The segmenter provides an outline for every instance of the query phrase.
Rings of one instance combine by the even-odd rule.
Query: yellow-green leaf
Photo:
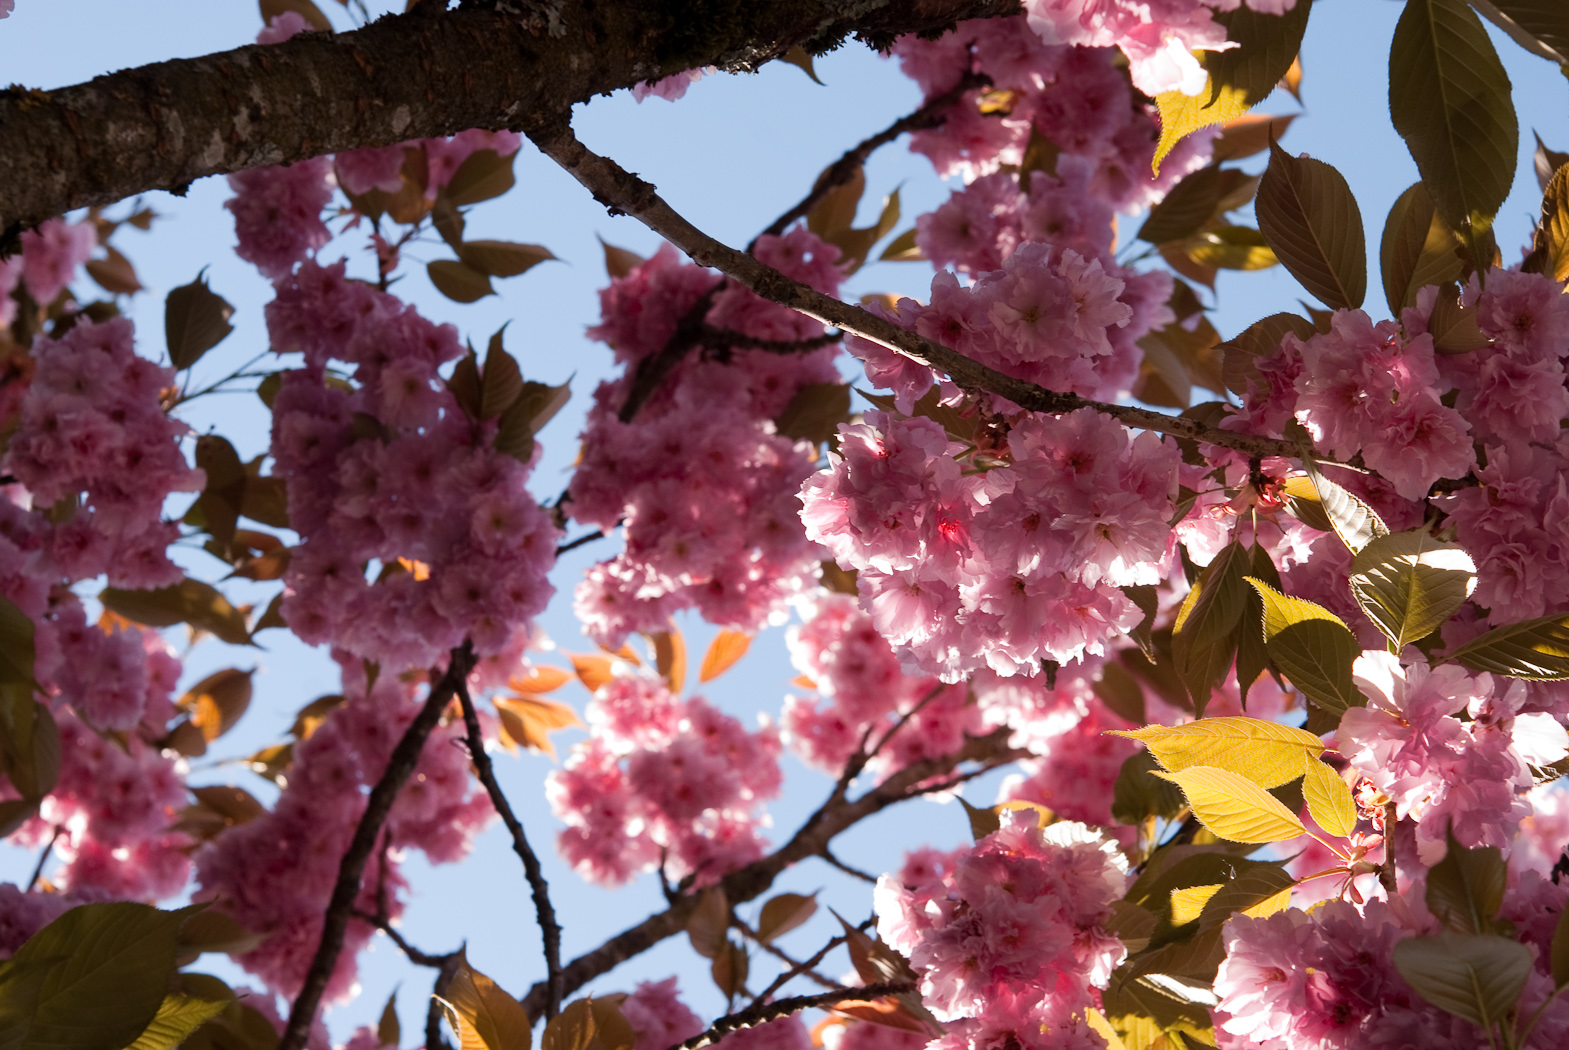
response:
[[[1237,774],[1215,767],[1195,766],[1176,772],[1154,774],[1179,785],[1201,824],[1220,838],[1235,842],[1260,843],[1283,841],[1305,833],[1305,826],[1283,804],[1251,781]]]
[[[1173,889],[1170,895],[1170,909],[1171,923],[1177,927],[1197,920],[1200,916],[1209,900],[1223,887],[1223,883],[1211,884]]]
[[[1203,719],[1175,727],[1153,725],[1132,731],[1109,731],[1114,734],[1140,740],[1168,770],[1175,772],[1194,766],[1214,766],[1242,776],[1265,789],[1277,787],[1303,775],[1305,761],[1321,755],[1325,746],[1317,736],[1296,728],[1254,718],[1229,716]]]
[[[1392,954],[1396,969],[1425,1000],[1446,1011],[1487,1029],[1506,1017],[1515,1006],[1533,969],[1533,954],[1524,944],[1495,934],[1467,935],[1448,932],[1435,936],[1407,938],[1395,944]]]
[[[1211,164],[1189,174],[1180,181],[1153,207],[1137,234],[1138,238],[1157,245],[1186,239],[1197,234],[1221,213],[1223,201],[1227,202],[1245,186],[1249,196],[1258,179],[1238,169],[1224,169]]]
[[[1559,166],[1549,181],[1542,199],[1540,220],[1536,231],[1533,255],[1537,256],[1535,269],[1556,281],[1569,280],[1569,164]]]
[[[1280,261],[1259,230],[1244,226],[1230,225],[1211,230],[1181,244],[1188,257],[1201,266],[1248,272],[1271,268]]]
[[[1312,818],[1323,830],[1341,837],[1349,837],[1354,830],[1357,820],[1357,807],[1349,789],[1340,775],[1321,761],[1309,759],[1306,764],[1306,774],[1303,785],[1303,794]]]
[[[1389,63],[1390,111],[1396,129],[1405,140],[1441,219],[1471,243],[1473,258],[1480,257],[1478,245],[1508,193],[1513,179],[1518,140],[1518,126],[1508,77],[1478,16],[1463,0],[1408,0],[1395,31]]]
[[[699,681],[706,683],[721,675],[743,657],[748,650],[752,636],[746,632],[722,630],[715,636],[704,657],[699,674]]]
[[[1382,281],[1387,304],[1393,316],[1398,318],[1402,309],[1414,304],[1417,292],[1426,285],[1442,285],[1460,279],[1465,263],[1458,251],[1460,241],[1439,216],[1424,185],[1419,181],[1404,191],[1391,208],[1383,230],[1380,253]]]
[[[1153,170],[1158,175],[1160,163],[1179,141],[1192,132],[1213,124],[1228,122],[1243,115],[1257,100],[1250,101],[1245,91],[1207,81],[1205,88],[1196,95],[1188,95],[1175,90],[1158,95],[1156,101],[1161,120],[1161,136],[1154,155]],[[1209,100],[1212,92],[1215,97],[1213,104]]]
[[[1557,988],[1562,989],[1569,981],[1569,907],[1561,910],[1550,945],[1550,970]]]
[[[1247,589],[1244,582],[1250,567],[1250,558],[1246,548],[1234,541],[1221,550],[1195,581],[1180,607],[1173,626],[1172,650],[1175,667],[1188,689],[1197,713],[1201,715],[1215,686],[1230,668],[1236,648],[1238,630],[1246,608]]]
[[[1469,598],[1476,586],[1476,564],[1460,545],[1436,540],[1424,526],[1410,531],[1374,538],[1354,556],[1350,578],[1351,592],[1363,611],[1387,637],[1395,653],[1434,632]]]
[[[1356,308],[1362,304],[1366,290],[1366,252],[1362,216],[1346,179],[1332,166],[1310,157],[1292,157],[1272,143],[1270,161],[1258,187],[1255,212],[1262,236],[1281,263],[1314,296],[1331,308]]]
[[[227,1001],[213,1001],[182,995],[170,995],[165,997],[153,1020],[142,1033],[126,1050],[170,1050],[181,1045],[189,1035],[209,1019],[224,1010],[227,1005]]]
[[[1526,621],[1496,627],[1444,657],[1445,661],[1457,662],[1471,669],[1531,680],[1569,680],[1569,613],[1556,613]]]
[[[1350,628],[1330,611],[1309,601],[1285,595],[1251,576],[1248,581],[1258,592],[1264,604],[1264,631],[1268,654],[1277,667],[1296,687],[1326,711],[1341,714],[1350,706],[1361,706],[1366,702],[1352,681],[1352,665],[1361,650]]]

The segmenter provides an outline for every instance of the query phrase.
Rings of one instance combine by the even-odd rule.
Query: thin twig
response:
[[[1129,426],[1253,454],[1298,458],[1305,451],[1294,442],[1222,429],[1195,419],[1088,399],[1070,392],[1054,391],[983,365],[950,348],[791,279],[754,258],[725,245],[696,228],[661,199],[653,186],[583,146],[564,119],[528,130],[536,145],[590,190],[599,201],[616,212],[630,214],[688,254],[699,265],[716,268],[764,298],[882,346],[913,361],[943,373],[967,392],[991,392],[1027,410],[1057,415],[1089,407]]]
[[[847,998],[868,1000],[913,991],[916,985],[911,981],[885,982],[815,995],[786,998],[770,1003],[761,1003],[742,1011],[719,1018],[704,1032],[674,1046],[669,1050],[698,1050],[711,1045],[730,1032],[770,1022],[806,1009],[831,1005]]]
[[[396,929],[385,916],[372,915],[358,908],[350,910],[353,917],[374,927],[389,937],[413,964],[420,966],[439,970],[445,966],[448,960],[458,956],[457,952],[438,955],[426,953],[412,946]]]
[[[898,718],[896,722],[871,750],[867,755],[868,760],[878,754],[905,725],[929,703],[948,687],[948,683],[938,683],[924,697]]]
[[[547,1020],[555,1017],[565,993],[560,954],[561,928],[557,920],[538,858],[528,843],[524,829],[514,813],[495,776],[493,766],[485,749],[480,724],[465,681],[457,682],[457,692],[467,733],[468,748],[479,778],[511,836],[513,848],[522,862],[526,878],[530,886],[543,941],[549,991],[545,1004],[544,1015]]]
[[[827,989],[844,992],[845,986],[818,973],[808,965],[796,960],[771,942],[763,939],[759,933],[732,911],[730,923],[765,951],[782,961],[796,974],[807,977]],[[767,998],[765,994],[759,998]]]
[[[605,534],[603,530],[596,530],[566,543],[557,546],[555,553],[557,558],[566,553],[598,539],[604,538]]]
[[[729,282],[722,278],[700,295],[681,317],[665,345],[655,354],[639,361],[632,375],[629,391],[618,414],[621,423],[630,423],[644,404],[687,353],[699,344],[706,317],[715,297]]]
[[[463,958],[463,950],[450,955],[441,968],[433,984],[432,995],[427,1009],[426,1028],[426,1050],[450,1050],[450,1045],[446,1041],[441,1031],[442,1010],[441,999],[446,995],[448,987],[455,976]]]
[[[780,235],[797,219],[804,217],[827,193],[851,180],[856,172],[876,149],[895,140],[904,133],[933,128],[945,122],[949,110],[972,88],[992,84],[990,77],[976,72],[967,72],[951,89],[926,101],[922,106],[850,149],[824,171],[806,197],[776,219],[764,230],[764,235]],[[755,238],[746,248],[748,254],[753,252],[758,242]]]
[[[831,939],[809,958],[803,961],[802,967],[816,967],[829,953],[849,940],[849,934],[842,934]],[[793,968],[782,973],[760,994],[760,998],[766,1000],[791,980],[799,974],[800,970]],[[856,929],[864,931],[872,925],[874,920],[869,918],[858,925]]]
[[[874,885],[879,881],[877,877],[853,867],[842,861],[825,845],[819,852],[817,856],[835,868],[842,872],[858,879]]]
[[[757,338],[732,330],[712,327],[705,324],[699,335],[699,344],[705,347],[721,349],[750,349],[784,355],[806,353],[842,342],[843,332],[833,332],[805,339],[788,341]]]
[[[424,704],[395,747],[384,772],[368,796],[367,803],[348,848],[340,862],[337,879],[325,913],[320,941],[288,1020],[277,1050],[302,1050],[340,952],[355,900],[360,891],[363,871],[399,791],[415,769],[425,742],[461,683],[471,671],[475,660],[471,645],[466,642],[452,651],[448,669],[431,689]]]
[[[50,838],[40,855],[26,886],[26,892],[31,892],[41,879],[43,870],[57,841],[64,829],[62,825],[55,825]]]
[[[1395,858],[1395,849],[1394,836],[1398,819],[1397,806],[1395,802],[1387,802],[1384,807],[1384,857],[1378,869],[1379,882],[1392,900],[1398,892]]]

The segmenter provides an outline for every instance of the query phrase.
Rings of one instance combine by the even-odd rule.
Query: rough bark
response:
[[[713,65],[732,70],[753,69],[798,44],[818,54],[852,35],[882,46],[900,33],[938,30],[958,19],[1017,13],[1019,0],[510,0],[519,13],[471,8],[387,16],[350,33],[305,33],[278,45],[243,47],[206,57],[153,64],[51,91],[13,87],[0,92],[0,245],[23,229],[74,208],[106,204],[152,189],[182,192],[195,179],[356,148],[381,146],[473,128],[521,130],[599,95],[688,68]]]

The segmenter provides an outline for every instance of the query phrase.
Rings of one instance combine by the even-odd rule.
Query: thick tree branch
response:
[[[383,774],[369,794],[365,810],[339,866],[337,879],[325,915],[320,942],[278,1045],[278,1050],[300,1050],[304,1045],[324,991],[343,945],[345,932],[360,890],[363,871],[398,793],[416,767],[425,742],[456,693],[457,686],[469,675],[474,663],[473,650],[467,643],[452,651],[447,671],[431,688],[426,701],[393,750]]]
[[[467,745],[479,778],[511,837],[513,848],[521,860],[532,894],[543,942],[549,992],[545,1002],[544,1016],[548,1020],[555,1017],[564,994],[561,964],[561,928],[557,920],[538,858],[528,843],[524,829],[511,807],[495,777],[493,766],[486,751],[476,710],[465,681],[457,682],[457,692],[467,733]]]
[[[182,191],[195,179],[351,149],[391,145],[408,139],[450,135],[469,128],[512,129],[637,82],[711,64],[733,70],[753,69],[797,45],[819,53],[854,35],[882,47],[901,33],[936,30],[961,19],[1018,13],[1019,0],[665,0],[659,3],[593,0],[527,0],[518,16],[476,8],[389,16],[349,33],[305,33],[283,43],[149,65],[51,91],[14,87],[0,93],[0,229],[9,235],[73,208],[107,204],[151,189]]]
[[[853,801],[845,799],[842,780],[823,805],[805,821],[792,838],[775,852],[725,877],[721,883],[731,904],[742,904],[764,893],[787,867],[819,853],[835,836],[869,816],[921,792],[921,783],[950,772],[965,762],[979,762],[990,769],[1028,756],[1029,752],[1007,747],[1009,731],[1003,728],[985,737],[969,738],[963,747],[947,755],[914,763]],[[564,966],[564,995],[570,995],[586,983],[683,930],[698,900],[697,893],[678,897],[667,910],[654,914]],[[532,1017],[540,1016],[548,989],[545,982],[534,984],[521,1001]]]
[[[749,255],[726,246],[690,224],[659,197],[655,187],[584,147],[564,120],[526,129],[533,141],[615,213],[628,213],[687,253],[699,265],[716,268],[765,298],[885,347],[909,359],[942,372],[967,391],[994,393],[1028,410],[1058,414],[1090,407],[1135,428],[1207,443],[1253,455],[1299,457],[1303,450],[1290,441],[1224,430],[1194,419],[1087,399],[1076,394],[1053,391],[985,366],[943,345],[791,279]]]

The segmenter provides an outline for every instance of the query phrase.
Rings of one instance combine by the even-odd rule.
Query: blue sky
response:
[[[700,227],[731,244],[741,245],[806,191],[818,171],[848,146],[919,104],[918,90],[894,66],[856,45],[818,61],[824,88],[779,62],[754,75],[708,77],[678,103],[635,103],[624,93],[580,107],[576,120],[583,141],[656,184],[669,202]],[[605,282],[598,238],[649,255],[658,240],[632,219],[610,217],[576,184],[526,144],[517,161],[518,186],[505,198],[482,206],[470,217],[470,235],[546,244],[561,260],[498,283],[499,295],[462,308],[433,293],[416,264],[395,290],[478,343],[508,320],[507,343],[529,378],[556,384],[571,378],[577,398],[540,436],[546,448],[534,489],[543,501],[565,487],[587,396],[609,367],[609,351],[582,336],[598,316],[597,291]],[[1379,315],[1377,243],[1390,204],[1416,177],[1415,166],[1388,122],[1386,48],[1402,6],[1387,0],[1319,0],[1304,47],[1304,114],[1282,143],[1339,167],[1359,199],[1370,252],[1369,311]],[[0,80],[52,88],[146,62],[218,51],[252,41],[261,22],[251,0],[157,0],[152,5],[96,0],[18,0],[16,13],[0,24]],[[261,314],[270,286],[235,255],[224,180],[197,183],[184,200],[155,192],[145,202],[161,215],[149,234],[127,229],[117,239],[148,289],[130,303],[144,354],[162,351],[162,296],[207,266],[210,283],[236,306],[236,333],[199,366],[197,379],[217,375],[266,348]],[[467,864],[431,870],[416,860],[407,867],[414,889],[403,931],[426,951],[447,951],[467,939],[471,962],[516,994],[543,974],[532,907],[506,838],[495,828],[482,839]],[[652,878],[615,893],[584,886],[549,849],[555,826],[539,790],[549,760],[498,756],[498,772],[545,862],[571,958],[662,905]],[[255,704],[218,752],[236,757],[282,737],[298,707],[338,685],[324,654],[289,644],[274,630],[263,653],[232,653],[210,640],[190,654],[188,682],[220,666],[261,664]],[[1500,213],[1498,238],[1508,262],[1523,241],[1540,198],[1529,164],[1533,127],[1552,146],[1569,149],[1569,83],[1548,64],[1497,38],[1522,116],[1521,155],[1514,191]],[[841,857],[877,872],[897,864],[900,851],[925,842],[953,846],[968,836],[959,808],[922,805],[879,818],[841,840]],[[332,1014],[336,1038],[375,1018],[395,985],[408,1046],[422,1022],[429,981],[382,939],[362,962],[362,999]],[[755,711],[775,711],[794,673],[777,630],[759,639],[743,662],[704,694],[749,722]],[[870,221],[883,194],[900,187],[906,219],[939,204],[948,194],[924,160],[895,145],[870,162],[862,222]],[[1215,320],[1223,336],[1307,296],[1279,269],[1261,274],[1222,274]],[[591,991],[630,990],[635,980],[681,973],[692,1006],[709,1015],[722,1011],[701,959],[673,940],[591,986]],[[217,428],[248,457],[266,449],[267,415],[254,396],[242,393],[199,401],[185,418],[200,432]],[[870,893],[811,862],[786,874],[777,888],[806,892],[831,886],[821,899],[854,921],[869,914]],[[787,759],[786,797],[772,807],[776,836],[783,839],[828,791],[828,780]],[[856,274],[845,295],[884,291],[923,297],[931,272],[924,264],[873,264]],[[554,576],[566,592],[586,565],[614,551],[607,540],[564,557]],[[588,649],[562,600],[543,623],[563,649]],[[806,954],[835,930],[826,912],[782,942]],[[229,765],[202,769],[201,782],[235,782],[265,796],[258,778]],[[0,879],[25,880],[34,857],[0,846]],[[364,273],[363,234],[351,232],[326,252],[351,255]],[[712,631],[683,620],[695,664]],[[193,550],[191,572],[216,575],[217,563]],[[1295,113],[1296,101],[1277,94],[1261,110]],[[992,801],[993,780],[970,791],[981,804]],[[587,695],[574,685],[560,695],[580,708]],[[208,957],[201,965],[232,979],[236,974]],[[429,244],[409,262],[445,254]],[[340,26],[349,24],[338,5],[326,2]]]

